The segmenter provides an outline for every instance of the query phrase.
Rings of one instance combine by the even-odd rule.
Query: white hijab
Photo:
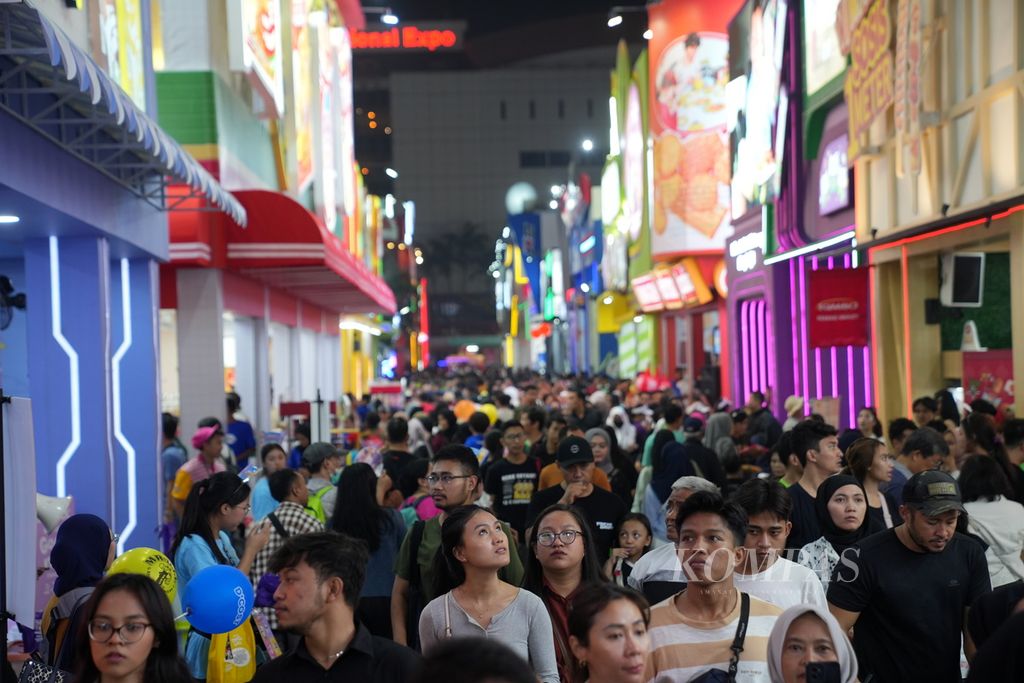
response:
[[[610,411],[605,424],[614,430],[619,447],[625,452],[631,451],[636,445],[636,428],[632,423],[627,412],[623,406],[614,406]],[[614,420],[615,416],[620,416],[623,423],[621,427],[616,426]]]
[[[818,606],[806,605],[797,605],[785,610],[776,620],[768,640],[768,664],[771,683],[784,683],[781,662],[786,636],[793,622],[798,618],[808,613],[813,613],[823,620],[829,631],[840,665],[840,680],[844,683],[856,683],[858,670],[857,660],[852,646],[839,624],[829,611]]]

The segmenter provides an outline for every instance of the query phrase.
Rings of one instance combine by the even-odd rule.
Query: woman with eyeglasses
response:
[[[847,465],[843,473],[855,477],[862,485],[867,497],[869,519],[875,528],[882,529],[892,528],[902,523],[895,500],[886,492],[881,489],[891,482],[894,466],[894,462],[885,443],[872,438],[865,437],[857,440],[847,449],[844,455]]]
[[[249,504],[250,486],[235,474],[220,472],[198,483],[189,492],[179,530],[171,551],[178,579],[178,594],[183,596],[189,582],[199,571],[213,565],[224,564],[236,567],[244,574],[249,574],[255,555],[269,542],[271,525],[267,521],[261,522],[251,528],[241,559],[235,551],[228,533],[239,527],[251,509]],[[210,639],[205,635],[190,629],[186,644],[185,657],[194,678],[206,679]]]
[[[541,598],[547,609],[552,623],[558,672],[562,683],[581,683],[585,680],[584,673],[570,650],[568,623],[569,606],[579,587],[586,582],[606,580],[601,571],[601,561],[597,554],[592,540],[587,532],[588,525],[576,508],[561,503],[547,507],[537,518],[528,543],[529,550],[524,587]]]
[[[451,510],[442,526],[441,552],[436,555],[437,597],[426,606],[419,620],[420,644],[425,655],[446,639],[484,636],[504,643],[529,663],[542,683],[558,683],[559,679],[552,639],[551,621],[543,603],[536,595],[500,580],[498,572],[510,562],[508,538],[496,517],[485,509],[472,504]]]
[[[186,662],[178,655],[174,621],[170,605],[162,589],[148,577],[132,574],[114,574],[100,583],[85,606],[85,628],[77,640],[75,652],[78,664],[74,680],[85,683],[189,683],[193,680]]]

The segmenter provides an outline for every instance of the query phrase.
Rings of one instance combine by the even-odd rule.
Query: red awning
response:
[[[227,267],[330,311],[341,313],[384,313],[390,315],[397,311],[394,294],[384,281],[343,247],[337,237],[328,231],[321,221],[303,206],[287,196],[276,192],[260,190],[232,192],[246,210],[249,217],[247,229],[228,220],[225,234]]]

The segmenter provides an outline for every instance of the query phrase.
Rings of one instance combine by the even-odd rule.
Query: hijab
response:
[[[660,502],[664,504],[671,492],[673,483],[681,477],[688,476],[695,476],[696,472],[691,463],[682,444],[677,443],[674,439],[670,442],[665,444],[661,452],[660,467],[655,468],[650,482],[650,486],[657,496]]]
[[[636,438],[637,432],[636,428],[632,423],[626,410],[622,405],[611,407],[606,423],[614,431],[620,447],[626,451],[632,450],[636,445]],[[621,426],[615,424],[615,417],[620,418]]]
[[[828,503],[837,490],[845,486],[854,485],[864,494],[866,505],[867,497],[862,484],[854,477],[850,475],[838,474],[826,478],[819,487],[815,500],[815,507],[819,524],[824,536],[840,556],[844,549],[858,542],[875,531],[872,527],[871,517],[866,508],[863,522],[857,530],[851,531],[846,531],[838,527],[834,522],[828,509]]]
[[[840,667],[840,683],[856,683],[858,670],[857,660],[852,645],[836,620],[827,610],[815,605],[797,605],[787,609],[777,619],[768,638],[768,666],[771,683],[783,683],[781,662],[787,634],[793,622],[805,614],[812,613],[819,617],[825,624],[831,636]]]
[[[57,575],[54,587],[55,594],[59,597],[76,588],[95,586],[103,577],[106,570],[112,536],[109,526],[99,517],[89,514],[75,514],[64,521],[58,529],[57,536],[50,557],[50,562]]]
[[[707,421],[703,442],[704,446],[709,449],[717,452],[719,440],[723,438],[731,437],[733,422],[731,417],[728,413],[721,412],[710,415]]]

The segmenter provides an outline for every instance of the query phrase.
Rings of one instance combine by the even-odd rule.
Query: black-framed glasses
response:
[[[447,473],[440,474],[442,475],[431,474],[426,477],[427,482],[432,485],[435,484],[440,483],[445,486],[450,485],[455,479],[465,479],[475,475],[454,475]]]
[[[91,639],[97,642],[106,643],[117,633],[122,642],[130,644],[140,640],[150,624],[143,622],[129,622],[115,628],[110,622],[99,620],[93,620],[88,623],[88,633]]]
[[[561,541],[564,545],[570,545],[575,541],[578,536],[583,536],[583,532],[569,529],[557,533],[553,532],[542,532],[537,535],[537,542],[543,546],[552,546],[556,538]]]

